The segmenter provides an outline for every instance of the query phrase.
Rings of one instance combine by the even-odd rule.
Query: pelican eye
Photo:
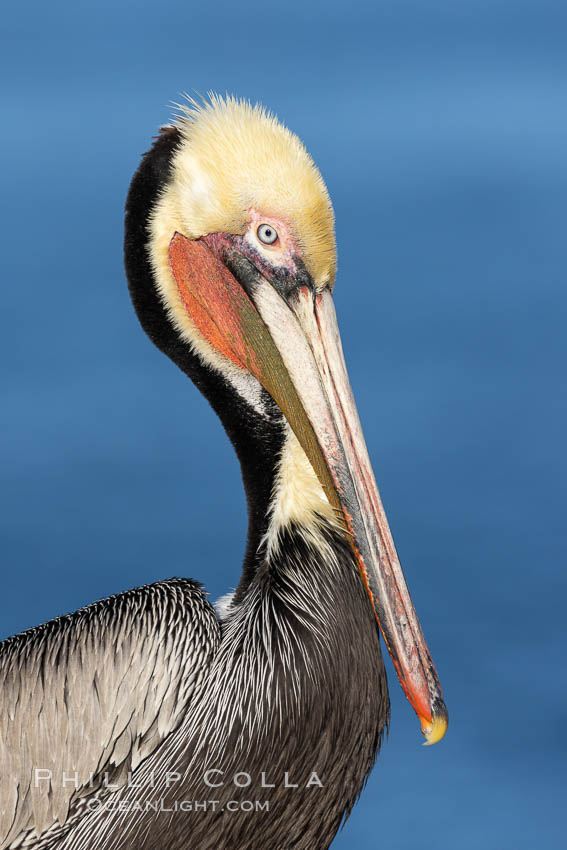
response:
[[[270,245],[275,243],[278,238],[278,234],[274,227],[268,224],[263,223],[258,227],[257,231],[257,235],[260,241],[265,244]]]

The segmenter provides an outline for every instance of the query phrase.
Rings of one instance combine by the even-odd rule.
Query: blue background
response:
[[[1,631],[4,636],[128,587],[177,574],[204,579],[213,599],[236,584],[244,544],[245,508],[237,464],[218,421],[193,387],[145,338],[130,306],[121,262],[124,193],[141,154],[183,90],[231,92],[264,102],[303,138],[324,174],[335,206],[340,263],[336,299],[351,376],[375,469],[408,580],[444,686],[452,724],[442,745],[421,749],[417,722],[389,668],[393,703],[391,733],[367,789],[334,847],[553,849],[564,846],[566,716],[563,446],[565,431],[565,382],[567,142],[567,7],[563,2],[401,0],[342,4],[311,2],[262,3],[74,2],[13,4],[3,9],[2,88],[2,378]]]

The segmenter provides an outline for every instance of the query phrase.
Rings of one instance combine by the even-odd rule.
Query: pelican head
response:
[[[163,158],[155,157],[132,189],[127,206],[126,259],[133,300],[145,329],[156,343],[189,374],[223,416],[222,404],[216,397],[220,382],[243,400],[253,420],[271,420],[286,436],[276,447],[279,460],[261,545],[277,548],[281,530],[291,521],[302,524],[317,545],[319,525],[330,522],[346,539],[402,686],[420,720],[427,744],[436,742],[446,733],[447,715],[437,675],[409,594],[376,485],[345,366],[332,295],[337,268],[333,209],[322,176],[300,140],[264,109],[239,100],[214,97],[207,103],[184,106],[175,125],[162,131]],[[142,233],[133,231],[134,213],[149,185],[159,185]],[[151,272],[151,291],[135,284],[145,263]],[[232,426],[226,426],[241,457],[247,452]]]

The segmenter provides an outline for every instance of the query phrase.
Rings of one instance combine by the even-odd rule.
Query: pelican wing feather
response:
[[[28,846],[62,833],[88,810],[85,803],[92,794],[101,795],[128,782],[128,775],[179,725],[190,701],[207,672],[220,641],[220,624],[199,583],[184,579],[172,579],[127,591],[46,623],[0,643],[0,850]]]

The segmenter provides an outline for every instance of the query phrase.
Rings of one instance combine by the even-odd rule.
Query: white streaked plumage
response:
[[[120,786],[127,781],[128,772],[135,769],[180,722],[220,642],[220,627],[201,590],[192,582],[180,580],[138,589],[90,606],[33,629],[5,642],[0,657],[0,691],[9,716],[0,736],[0,758],[3,780],[0,784],[0,848],[19,847],[23,838],[33,841],[46,830],[54,831],[68,821],[71,798],[93,793],[105,782]],[[49,781],[46,773],[36,774],[36,769],[53,773]],[[188,610],[192,615],[189,623],[182,618]]]

